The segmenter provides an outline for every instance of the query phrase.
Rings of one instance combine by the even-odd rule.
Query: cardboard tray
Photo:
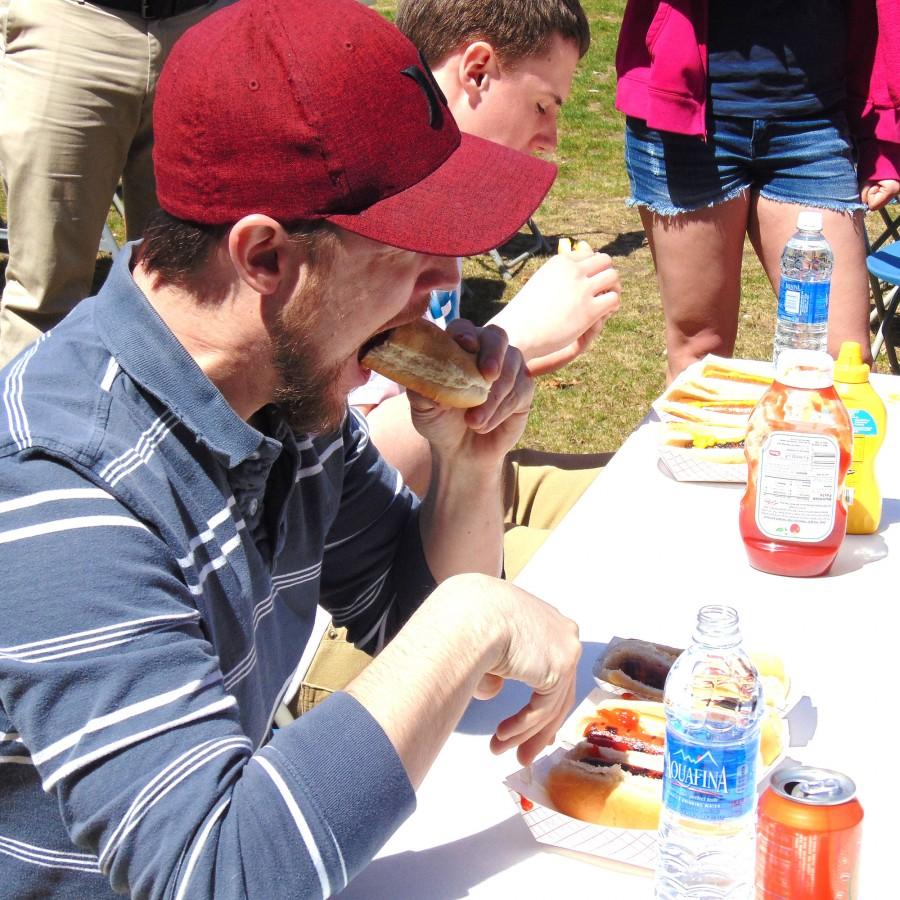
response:
[[[555,745],[532,765],[510,774],[504,781],[513,802],[535,840],[547,845],[576,853],[650,870],[654,868],[656,860],[657,835],[656,830],[618,829],[601,826],[575,819],[557,811],[543,787],[547,771],[582,737],[579,726],[584,718],[591,715],[601,701],[615,698],[623,693],[622,688],[599,681],[598,686],[578,705],[562,726]],[[790,742],[786,717],[783,753],[769,765],[760,770],[758,784],[761,789],[767,782],[769,774],[779,765]]]
[[[670,447],[662,445],[661,428],[658,441],[659,455],[665,471],[677,481],[744,483],[747,479],[747,464],[718,464],[698,458],[696,452],[687,448]],[[706,364],[712,362],[746,371],[769,376],[773,375],[773,367],[770,362],[728,359],[709,354],[683,371],[659,398],[653,402],[652,408],[661,422],[680,421],[677,417],[665,411],[662,406],[672,393],[683,382],[700,376]],[[711,423],[734,424],[739,417],[706,411],[701,420]],[[748,408],[747,418],[752,410]]]

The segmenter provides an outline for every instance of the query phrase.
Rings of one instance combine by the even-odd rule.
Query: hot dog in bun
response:
[[[663,703],[614,699],[600,702],[594,715],[583,720],[583,738],[546,772],[544,786],[555,809],[563,814],[588,822],[614,828],[654,830],[658,827],[661,806],[666,725]],[[761,718],[759,756],[763,768],[772,765],[783,752],[787,727],[775,708],[767,707]]]
[[[595,668],[596,675],[602,680],[628,691],[637,698],[658,701],[662,700],[665,680],[672,665],[681,653],[681,649],[634,638],[614,638]],[[790,682],[781,659],[773,654],[751,652],[750,657],[762,682],[766,704],[777,709],[785,709]]]
[[[713,423],[677,422],[668,422],[663,424],[662,441],[667,446],[685,448],[693,451],[692,456],[697,459],[720,464],[741,464],[745,463],[744,446],[747,430],[747,423],[729,425]]]
[[[362,349],[361,360],[362,365],[440,404],[463,409],[477,406],[486,401],[491,384],[480,374],[475,355],[464,350],[454,339],[435,324],[425,319],[419,319],[379,334]]]
[[[584,721],[583,739],[547,772],[545,787],[556,809],[574,818],[615,828],[654,829],[658,827],[662,790],[665,720],[661,703],[609,699],[598,705],[596,715]]]
[[[658,701],[662,700],[665,680],[672,665],[682,651],[668,646],[637,639],[627,639],[615,638],[608,646],[600,666],[598,674],[602,680],[627,690],[644,699]]]

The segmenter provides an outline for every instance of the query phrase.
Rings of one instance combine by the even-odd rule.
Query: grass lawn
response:
[[[637,212],[627,208],[628,184],[622,157],[623,117],[614,109],[614,53],[624,0],[582,0],[591,22],[592,46],[578,67],[570,99],[563,110],[560,126],[561,139],[556,158],[560,171],[555,185],[534,218],[553,248],[561,235],[586,240],[596,249],[609,253],[621,274],[623,286],[622,307],[587,354],[560,372],[539,378],[534,407],[522,445],[554,451],[587,452],[615,450],[642,418],[652,400],[663,389],[665,372],[663,324],[652,261]],[[743,301],[736,356],[768,358],[775,320],[775,300],[767,280],[747,241],[745,249],[742,287]],[[466,260],[463,273],[469,291],[463,301],[463,314],[481,323],[512,297],[543,260],[530,259],[510,281],[503,280],[489,255]],[[390,18],[397,3],[378,0],[374,7]],[[515,256],[526,240],[523,234],[506,249],[506,256]],[[880,220],[872,216],[871,227],[877,229]],[[106,265],[100,263],[98,279],[105,273]],[[121,234],[121,221],[113,224]]]

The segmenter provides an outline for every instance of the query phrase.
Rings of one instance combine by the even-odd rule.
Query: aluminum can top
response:
[[[775,793],[790,800],[812,806],[833,806],[845,803],[854,798],[856,791],[856,785],[850,778],[842,773],[827,769],[809,766],[796,766],[779,770],[772,775],[770,785]]]

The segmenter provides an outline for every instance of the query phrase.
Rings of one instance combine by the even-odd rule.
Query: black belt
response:
[[[146,20],[163,19],[181,14],[209,3],[212,0],[94,0],[96,5],[115,10],[137,14]]]

